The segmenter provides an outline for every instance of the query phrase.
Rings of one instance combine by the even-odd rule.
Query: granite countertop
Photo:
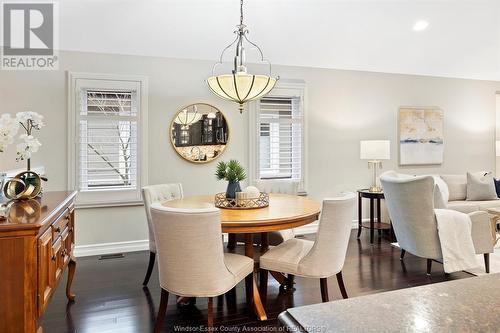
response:
[[[348,299],[288,309],[280,315],[280,321],[284,324],[300,331],[311,332],[460,332],[500,332],[500,273],[482,276],[393,291]]]

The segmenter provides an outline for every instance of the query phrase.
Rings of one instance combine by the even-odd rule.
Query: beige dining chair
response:
[[[261,293],[264,305],[267,292],[267,281],[268,271],[280,272],[308,278],[319,278],[322,299],[323,303],[329,301],[327,278],[336,274],[338,284],[343,298],[348,298],[342,276],[342,270],[346,255],[356,203],[356,198],[354,194],[350,193],[344,196],[323,200],[318,230],[315,241],[300,239],[290,239],[270,250],[260,257]]]
[[[151,208],[154,236],[157,248],[160,286],[161,286],[161,300],[154,332],[160,332],[166,311],[169,293],[184,297],[208,297],[208,327],[213,326],[213,297],[221,295],[230,290],[245,278],[253,279],[252,284],[253,288],[251,294],[255,299],[257,291],[254,274],[254,260],[245,256],[223,252],[223,245],[221,241],[221,222],[219,209],[212,207],[196,209],[188,209],[164,207],[159,203],[154,203]],[[251,305],[251,300],[247,299],[247,303]]]
[[[153,203],[182,198],[183,196],[183,191],[182,184],[178,183],[172,183],[168,184],[161,184],[146,186],[142,188],[142,195],[146,213],[149,235],[149,247],[150,251],[149,262],[146,274],[143,283],[144,287],[148,284],[155,262],[156,248],[153,231],[150,208]]]
[[[272,193],[296,195],[298,194],[299,181],[283,180],[258,180],[253,183],[261,192]],[[292,228],[285,230],[273,231],[268,233],[268,244],[272,246],[278,245],[289,239],[296,237]],[[245,234],[237,234],[229,237],[228,248],[234,248],[237,242],[245,242]],[[262,243],[261,234],[252,235],[254,244],[259,245]]]

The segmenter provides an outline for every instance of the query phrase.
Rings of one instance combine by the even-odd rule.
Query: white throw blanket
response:
[[[478,266],[476,258],[475,250],[471,234],[471,220],[469,215],[456,211],[444,209],[435,209],[435,214],[437,222],[438,233],[443,256],[443,260],[444,272],[449,273],[470,269]]]

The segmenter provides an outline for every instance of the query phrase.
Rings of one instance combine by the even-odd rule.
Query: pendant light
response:
[[[195,123],[199,121],[202,117],[202,115],[201,114],[197,112],[197,110],[196,106],[192,106],[193,110],[191,111],[186,108],[179,112],[175,119],[174,118],[174,123],[179,124],[181,125],[183,129],[188,129],[190,125]]]
[[[240,23],[234,33],[237,35],[235,40],[223,50],[218,63],[213,66],[212,72],[212,76],[207,79],[207,83],[212,92],[221,98],[239,103],[239,110],[242,114],[245,102],[261,98],[272,90],[279,78],[272,77],[271,64],[264,58],[262,50],[254,43],[249,40],[247,36],[249,31],[243,23],[243,0],[240,0]],[[268,64],[269,68],[268,75],[248,73],[245,64],[245,50],[243,46],[244,41],[256,48],[260,54],[260,61]],[[222,64],[224,52],[234,45],[236,46],[234,61],[234,66],[232,74],[215,75],[215,70],[218,65]]]

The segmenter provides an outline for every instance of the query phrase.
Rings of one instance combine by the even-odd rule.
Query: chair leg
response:
[[[338,284],[343,298],[345,299],[349,298],[348,297],[345,286],[343,280],[342,273],[341,271],[336,275]]]
[[[403,260],[406,253],[406,250],[402,249],[401,248],[400,260]]]
[[[227,248],[230,249],[235,249],[236,245],[236,234],[230,234],[232,233],[228,234],[228,239]]]
[[[267,300],[267,296],[268,276],[268,271],[264,269],[260,269],[260,290],[261,300],[264,307],[266,307]]]
[[[294,276],[293,274],[289,274],[287,275],[286,284],[286,289],[288,290],[292,290],[293,292],[294,286]]]
[[[490,273],[490,268],[489,253],[485,253],[483,254],[484,258],[485,268],[486,273]]]
[[[426,273],[428,276],[431,275],[432,261],[432,259],[427,259],[427,273]]]
[[[328,290],[328,285],[327,278],[320,278],[320,288],[321,292],[322,302],[327,302],[329,301]]]
[[[209,297],[208,300],[208,306],[207,313],[208,311],[207,327],[212,328],[213,326],[213,297]]]
[[[146,274],[143,282],[143,286],[147,286],[148,283],[151,276],[155,261],[155,253],[150,251],[149,263],[148,266]]]
[[[168,298],[169,294],[167,291],[162,288],[161,293],[160,307],[159,308],[154,330],[154,333],[160,333],[165,316],[168,302]]]

